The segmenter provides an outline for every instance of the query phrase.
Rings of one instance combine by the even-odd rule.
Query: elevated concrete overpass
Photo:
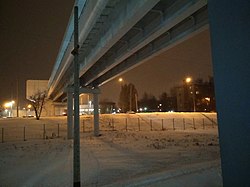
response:
[[[80,73],[80,85],[83,87],[96,87],[101,85],[122,73],[138,65],[149,58],[173,46],[177,43],[193,34],[207,28],[208,23],[207,4],[206,0],[142,0],[138,1],[130,0],[123,1],[119,0],[92,0],[83,2],[83,6],[80,6],[79,25],[79,41],[80,47],[79,51]],[[49,97],[55,101],[63,100],[66,96],[66,90],[68,86],[73,84],[73,56],[70,52],[74,49],[73,42],[72,17],[56,62],[49,82]]]
[[[249,108],[250,104],[249,95],[250,70],[249,66],[250,58],[249,54],[250,48],[250,21],[249,23],[250,1],[244,0],[222,0],[218,1],[209,0],[208,5],[206,0],[101,0],[77,1],[79,9],[79,57],[80,69],[79,73],[80,85],[80,92],[86,92],[93,93],[95,97],[95,108],[98,112],[98,87],[122,73],[131,69],[150,58],[170,48],[197,33],[208,28],[209,21],[212,44],[213,67],[215,80],[215,87],[219,125],[219,131],[221,151],[223,182],[224,186],[250,186],[249,174],[250,166],[250,125]],[[54,101],[68,100],[68,107],[72,109],[73,59],[71,52],[74,48],[73,41],[73,16],[71,18],[48,85],[48,96]],[[94,126],[98,125],[98,118],[96,118]]]

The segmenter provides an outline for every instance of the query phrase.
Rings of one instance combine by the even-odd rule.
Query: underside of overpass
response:
[[[209,21],[212,41],[213,68],[215,80],[215,87],[219,125],[219,131],[221,151],[223,180],[224,186],[249,186],[250,154],[250,128],[249,101],[248,94],[250,90],[249,45],[249,36],[250,30],[249,19],[250,5],[248,1],[239,1],[233,0],[229,2],[225,0],[218,1],[210,0],[208,4],[206,0],[125,0],[105,0],[101,1],[95,0],[77,1],[79,9],[79,66],[80,93],[93,93],[95,97],[95,107],[98,108],[98,86],[104,84],[118,75],[135,67],[156,55],[160,54],[186,39],[208,28]],[[49,82],[48,96],[54,101],[61,101],[68,97],[68,107],[72,108],[73,66],[74,56],[70,54],[74,48],[73,37],[73,17],[72,15]],[[95,118],[95,127],[98,128],[98,118]],[[241,111],[235,114],[235,110]]]
[[[197,0],[159,1],[155,0],[139,1],[123,1],[113,0],[111,1],[86,1],[79,19],[79,41],[80,47],[79,52],[80,74],[80,86],[92,88],[103,84],[127,70],[135,67],[147,60],[167,49],[172,47],[191,35],[208,28],[208,18],[206,1],[202,0]],[[73,49],[73,37],[71,36],[67,47],[60,51],[63,57],[57,59],[49,84],[49,97],[56,101],[63,100],[66,96],[66,92],[67,86],[73,84],[73,55],[70,54]],[[89,9],[91,8],[97,11],[95,15]]]

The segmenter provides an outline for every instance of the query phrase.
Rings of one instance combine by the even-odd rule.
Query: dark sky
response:
[[[25,96],[25,81],[28,79],[49,79],[54,63],[56,59],[56,55],[59,49],[61,40],[62,40],[74,2],[73,0],[1,0],[0,3],[0,105],[7,100],[14,99],[16,98],[17,79],[19,81],[20,91],[20,100],[24,100]]]
[[[0,105],[8,100],[16,98],[17,82],[19,83],[19,97],[23,102],[20,104],[24,105],[25,91],[25,81],[29,79],[49,79],[66,27],[70,16],[74,1],[70,0],[65,1],[59,0],[1,0],[0,3],[0,93]],[[193,38],[188,40],[165,53],[122,75],[125,81],[135,84],[140,96],[145,92],[158,96],[164,91],[168,92],[171,87],[175,85],[180,84],[184,77],[189,75],[195,78],[199,77],[206,78],[212,74],[209,33],[210,32],[206,31]],[[101,99],[105,99],[117,101],[120,89],[117,79],[114,80],[101,87],[102,92]],[[112,93],[108,92],[112,89]]]
[[[120,76],[128,83],[133,83],[137,89],[139,93],[139,98],[142,97],[143,93],[146,92],[153,95],[157,97],[162,93],[165,92],[169,93],[169,91],[172,87],[180,85],[185,77],[190,76],[194,79],[201,78],[208,81],[208,77],[213,75],[212,74],[211,52],[210,45],[210,34],[208,30],[207,30],[191,38],[163,53],[149,60],[141,65],[126,73]],[[115,94],[114,97],[110,97],[106,90],[112,90],[112,89],[120,91],[120,85],[117,78],[103,86],[103,93],[101,97],[103,99],[107,98],[113,98],[114,102],[118,100],[118,95],[120,94]]]

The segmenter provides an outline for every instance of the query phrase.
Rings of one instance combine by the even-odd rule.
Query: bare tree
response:
[[[45,101],[46,95],[46,91],[39,91],[37,94],[30,96],[28,100],[29,100],[30,104],[33,106],[35,113],[37,121],[38,119],[39,121],[42,111]]]

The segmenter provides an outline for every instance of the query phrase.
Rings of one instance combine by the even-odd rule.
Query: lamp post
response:
[[[5,103],[4,107],[5,106],[7,108],[11,107],[10,108],[10,110],[9,117],[13,117],[13,105],[15,102],[16,101],[13,101]]]
[[[196,92],[195,94],[195,89],[194,84],[191,77],[187,77],[185,80],[185,81],[187,84],[191,84],[191,86],[192,92],[191,90],[193,105],[193,112],[196,112],[196,105],[195,98],[196,100],[195,96]]]

